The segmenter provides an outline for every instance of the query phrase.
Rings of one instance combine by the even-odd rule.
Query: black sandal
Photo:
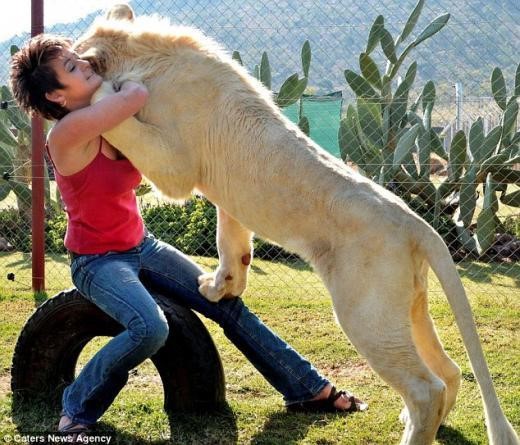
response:
[[[72,421],[63,410],[60,414],[61,418],[65,416],[71,421],[67,424],[58,429],[58,433],[62,436],[70,437],[72,439],[67,443],[77,443],[79,442],[84,443],[80,439],[84,437],[92,431],[90,426],[88,425],[77,423]]]
[[[368,405],[361,401],[356,401],[356,397],[345,391],[337,391],[335,387],[333,386],[329,395],[327,398],[318,400],[312,400],[291,404],[286,407],[289,412],[312,413],[350,413],[360,411],[364,411],[368,409]],[[342,396],[346,396],[348,401],[350,401],[350,406],[346,409],[342,409],[335,406],[335,402]]]

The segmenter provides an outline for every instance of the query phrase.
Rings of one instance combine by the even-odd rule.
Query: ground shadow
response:
[[[236,419],[228,404],[217,410],[209,412],[187,413],[176,413],[168,415],[170,430],[170,437],[159,439],[150,440],[146,438],[148,432],[144,431],[138,435],[129,433],[111,423],[100,421],[94,428],[91,434],[97,436],[109,436],[111,445],[117,444],[132,445],[155,445],[213,443],[221,445],[236,445],[238,441],[238,433]],[[31,436],[43,436],[55,433],[60,411],[60,404],[56,399],[48,400],[18,395],[14,395],[12,405],[12,418],[20,435]]]
[[[33,435],[45,433],[55,432],[57,419],[60,411],[59,402],[53,397],[49,398],[39,397],[34,397],[23,392],[14,392],[12,396],[11,411],[11,415],[13,422],[16,426],[18,431],[21,435]]]
[[[22,270],[25,269],[29,269],[32,267],[31,256],[28,254],[22,254],[22,258],[10,262],[6,264],[6,267],[20,267],[18,268]]]
[[[26,253],[22,253],[22,257],[16,260],[14,260],[6,264],[6,267],[19,267],[19,269],[30,269],[32,266],[32,258],[31,254]],[[57,263],[64,264],[69,264],[69,259],[67,254],[55,254],[47,252],[46,255],[46,259]],[[14,253],[20,253],[18,252],[9,252],[7,253],[0,253],[0,259],[5,258]]]
[[[238,433],[235,417],[230,408],[227,406],[220,410],[203,413],[177,413],[168,415],[170,430],[170,437],[152,440],[146,438],[147,432],[145,431],[138,435],[131,434],[119,428],[115,425],[103,422],[99,422],[95,431],[96,435],[111,436],[111,444],[138,445],[165,445],[173,444],[177,445],[190,444],[203,444],[236,445],[238,440]]]
[[[437,433],[436,438],[439,443],[445,445],[476,445],[476,442],[472,441],[468,439],[461,433],[457,430],[445,425],[441,425]]]
[[[475,283],[491,283],[493,277],[502,276],[515,280],[515,285],[516,287],[520,286],[520,263],[495,263],[491,262],[487,263],[477,262],[461,262],[456,264],[461,277],[466,278]]]
[[[252,445],[262,445],[278,443],[282,443],[285,445],[294,445],[300,443],[306,436],[310,427],[319,420],[323,420],[323,415],[318,414],[314,415],[304,414],[293,414],[285,412],[278,412],[272,414],[265,423],[263,429],[254,436],[251,442]],[[476,445],[476,442],[470,440],[457,430],[447,426],[441,426],[437,434],[436,438],[439,443],[443,445]],[[328,443],[324,441],[323,444]]]
[[[171,443],[178,444],[194,444],[203,443],[225,445],[236,445],[238,442],[238,430],[236,421],[236,417],[229,405],[227,403],[218,410],[201,413],[173,413],[168,416],[169,420],[171,435]]]
[[[260,267],[254,263],[251,266],[251,270],[255,273],[259,275],[268,275],[268,273],[266,272]]]
[[[315,424],[319,420],[323,420],[323,414],[306,414],[282,412],[277,412],[270,415],[264,425],[261,431],[255,434],[251,441],[251,445],[258,445],[275,444],[294,445],[301,442],[306,436],[311,425]]]
[[[65,264],[69,264],[70,262],[68,255],[64,253],[60,254],[47,254],[48,258],[53,261],[58,263]]]

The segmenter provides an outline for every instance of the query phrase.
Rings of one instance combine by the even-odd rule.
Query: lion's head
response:
[[[121,55],[121,52],[127,47],[126,43],[131,25],[134,21],[135,15],[133,10],[128,4],[122,3],[113,6],[106,12],[105,16],[97,19],[94,24],[87,33],[74,43],[73,48],[80,56],[83,60],[88,60],[91,65],[96,72],[104,77],[109,70],[113,61],[118,59]]]

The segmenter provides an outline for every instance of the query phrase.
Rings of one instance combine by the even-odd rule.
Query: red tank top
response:
[[[64,244],[68,250],[78,254],[92,254],[105,253],[109,251],[122,251],[130,249],[139,244],[144,235],[144,224],[139,209],[135,193],[135,189],[141,181],[141,174],[127,159],[117,160],[110,159],[101,152],[102,138],[100,144],[98,152],[93,161],[77,173],[71,175],[63,176],[54,167],[56,180],[68,217],[68,221]]]

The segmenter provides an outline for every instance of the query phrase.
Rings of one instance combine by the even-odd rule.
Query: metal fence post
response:
[[[32,128],[32,287],[34,292],[40,292],[45,290],[45,243],[44,222],[45,216],[44,193],[44,158],[43,154],[44,140],[43,121],[41,117],[33,117],[31,122]],[[31,36],[35,36],[43,32],[44,28],[43,23],[43,0],[31,0]]]
[[[463,92],[462,83],[458,81],[455,85],[456,105],[456,131],[460,131],[462,128],[462,112]]]

